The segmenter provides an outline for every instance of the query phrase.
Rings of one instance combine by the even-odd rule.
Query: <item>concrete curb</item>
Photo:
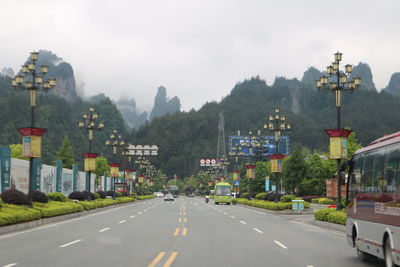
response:
[[[105,207],[98,208],[91,210],[86,210],[78,212],[45,218],[40,219],[31,221],[14,224],[10,225],[0,226],[0,236],[5,234],[24,230],[44,225],[64,221],[75,218],[84,216],[98,213],[107,210],[115,208],[119,208],[124,206],[133,205],[141,201],[147,201],[145,200],[137,200],[133,202],[118,204]]]
[[[338,224],[324,221],[319,221],[314,219],[311,223],[311,224],[319,227],[344,233],[346,233],[346,230],[345,225]]]
[[[265,212],[268,213],[282,215],[298,215],[313,214],[314,212],[311,208],[309,209],[305,209],[305,210],[300,212],[289,210],[272,210],[255,207],[247,205],[239,204],[235,204],[235,205],[252,209]]]

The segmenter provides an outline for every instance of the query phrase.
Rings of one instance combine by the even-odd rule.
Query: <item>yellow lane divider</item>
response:
[[[163,266],[163,267],[167,267],[171,266],[171,265],[174,261],[178,254],[177,252],[172,252],[170,256]]]
[[[165,253],[166,252],[160,252],[156,258],[147,266],[150,267],[155,267],[162,258],[164,257]]]
[[[178,229],[177,227],[174,233],[174,236],[178,236],[180,231],[179,227]]]
[[[182,232],[182,236],[186,236],[187,234],[187,228],[184,228]]]

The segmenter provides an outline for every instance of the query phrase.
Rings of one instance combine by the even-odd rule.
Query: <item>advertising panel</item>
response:
[[[257,150],[261,150],[262,156],[268,156],[276,153],[275,148],[275,141],[274,136],[259,136],[255,137],[245,136],[229,136],[229,156],[240,156],[245,157],[256,156]],[[280,136],[278,143],[278,153],[280,154],[287,155],[289,152],[289,136]]]

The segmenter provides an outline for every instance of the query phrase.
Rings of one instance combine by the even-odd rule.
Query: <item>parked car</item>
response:
[[[170,193],[166,194],[164,197],[164,201],[174,201],[174,196]]]

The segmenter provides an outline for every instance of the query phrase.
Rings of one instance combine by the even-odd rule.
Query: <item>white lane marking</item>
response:
[[[260,233],[264,233],[262,231],[256,228],[253,228],[254,230]]]
[[[122,208],[128,208],[132,206],[133,205],[137,205],[141,203],[138,203],[134,202],[133,204],[127,205],[123,207],[117,208],[112,208],[108,210],[104,211],[98,212],[94,214],[85,215],[78,218],[71,219],[64,221],[47,225],[23,231],[21,231],[14,233],[0,236],[0,239],[4,239],[5,238],[14,236],[39,230],[45,229],[48,228],[67,223],[81,220],[95,216],[111,212],[115,210],[118,210]]]
[[[307,265],[307,267],[315,267],[312,265]]]
[[[82,241],[82,239],[77,239],[77,240],[70,242],[60,246],[58,247],[63,248],[69,246]]]
[[[125,222],[126,222],[126,220],[122,220],[118,222],[120,223],[118,224],[121,224]]]
[[[278,241],[276,240],[274,240],[274,244],[275,243],[284,249],[289,249],[287,247]]]
[[[304,223],[293,220],[290,221],[290,222],[305,226],[307,226],[315,229],[318,230],[314,232],[322,232],[322,230],[325,230],[326,232],[333,233],[337,235],[344,236],[346,236],[346,234],[340,232],[334,231],[336,230],[331,230],[324,228],[319,227],[317,226],[311,225]]]
[[[143,213],[141,212],[138,213],[139,215]]]
[[[234,216],[230,216],[230,218],[235,219],[237,218]]]
[[[225,212],[222,214],[227,215],[227,213]]]
[[[144,212],[147,212],[148,210],[149,209],[145,209]]]
[[[12,263],[10,264],[2,266],[4,267],[10,267],[18,265],[18,263]]]
[[[243,221],[239,221],[243,224],[247,224],[247,223]]]
[[[99,232],[103,232],[109,230],[110,228],[111,227],[106,227],[106,228],[99,230]]]
[[[131,217],[130,215],[130,218],[134,218],[135,216],[136,215],[132,215]]]

